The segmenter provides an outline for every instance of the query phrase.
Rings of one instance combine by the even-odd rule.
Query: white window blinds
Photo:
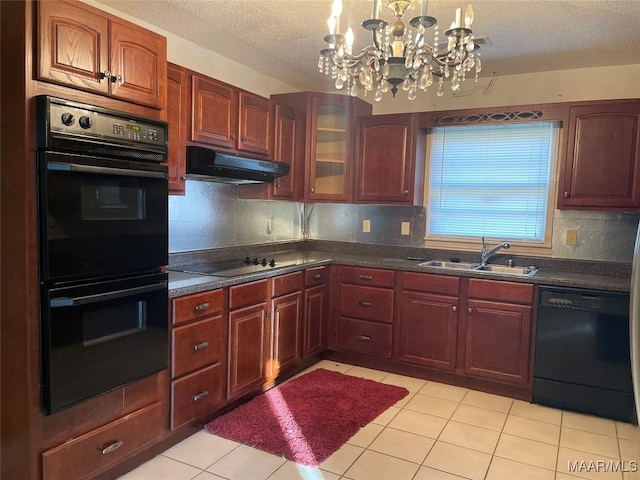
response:
[[[548,194],[554,142],[554,122],[535,122],[518,124],[439,127],[432,129],[430,170],[427,197],[428,222],[427,231],[430,236],[492,237],[496,238],[540,242],[544,240],[548,201]]]

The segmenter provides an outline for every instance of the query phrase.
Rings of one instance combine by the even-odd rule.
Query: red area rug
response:
[[[409,393],[407,389],[319,368],[282,385],[272,389],[205,425],[205,431],[274,454],[303,465],[316,466],[330,456],[360,429]]]

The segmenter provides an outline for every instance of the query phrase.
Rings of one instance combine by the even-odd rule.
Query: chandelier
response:
[[[446,48],[438,44],[440,37],[436,19],[427,15],[428,0],[422,0],[421,15],[413,17],[408,24],[414,29],[408,29],[402,18],[419,0],[374,0],[371,19],[363,21],[362,27],[372,33],[373,41],[358,53],[353,52],[354,34],[350,26],[345,35],[340,33],[340,17],[342,10],[342,0],[334,0],[328,22],[329,34],[323,38],[330,46],[321,51],[318,63],[318,70],[334,79],[336,90],[345,88],[351,96],[357,96],[361,87],[366,92],[374,90],[374,100],[380,101],[383,94],[391,90],[394,98],[400,84],[410,100],[414,100],[418,89],[425,91],[437,81],[436,94],[443,97],[445,79],[450,79],[450,87],[454,92],[458,91],[468,72],[475,70],[475,82],[481,70],[479,47],[475,44],[471,28],[474,18],[473,8],[468,4],[463,20],[461,7],[456,10],[455,20],[444,33],[447,41]],[[396,19],[390,24],[380,18],[380,5],[384,1]],[[433,46],[425,42],[425,31],[435,25]]]

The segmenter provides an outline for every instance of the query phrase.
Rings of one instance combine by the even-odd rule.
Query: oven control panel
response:
[[[48,118],[48,133],[65,134],[78,138],[97,139],[122,144],[146,146],[154,145],[155,146],[166,147],[167,137],[167,126],[162,122],[156,122],[152,119],[146,119],[110,110],[64,101],[58,103],[53,99],[49,99],[47,112]]]

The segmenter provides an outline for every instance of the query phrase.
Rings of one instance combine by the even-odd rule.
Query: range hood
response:
[[[289,174],[289,165],[284,163],[257,159],[233,155],[198,146],[187,146],[187,179],[204,180],[216,182],[240,184],[249,183],[273,183],[274,179]]]

